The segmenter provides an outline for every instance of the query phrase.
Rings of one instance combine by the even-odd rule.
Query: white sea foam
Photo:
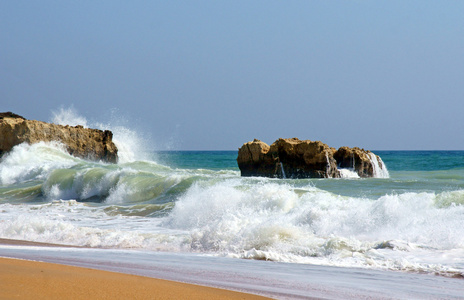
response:
[[[0,166],[0,184],[6,185],[35,179],[43,179],[48,173],[57,168],[67,168],[76,164],[79,160],[73,157],[67,153],[63,145],[55,142],[45,143],[44,141],[36,144],[31,145],[24,143],[16,146],[7,154],[3,157]]]
[[[14,205],[6,204],[0,205],[2,217],[0,224],[0,237],[32,241],[46,242],[71,245],[95,247],[130,248],[142,248],[154,250],[172,250],[173,247],[165,244],[178,232],[156,227],[161,220],[152,218],[144,219],[134,217],[117,215],[113,216],[107,214],[104,210],[71,200],[65,201],[61,200],[42,205]],[[175,249],[179,249],[179,245],[175,244]]]
[[[459,273],[464,271],[464,259],[445,262],[441,259],[442,251],[449,249],[464,254],[464,221],[461,216],[464,212],[464,206],[454,206],[444,210],[435,205],[437,195],[430,193],[408,193],[397,195],[387,195],[375,200],[339,196],[312,188],[299,195],[285,185],[273,184],[255,185],[245,189],[232,181],[211,186],[194,186],[180,199],[171,215],[171,225],[191,232],[188,242],[193,250],[222,253],[228,256],[305,263],[311,263],[344,266],[358,266],[417,271],[427,270],[440,273],[455,272]]]
[[[354,169],[340,168],[339,167],[340,177],[342,178],[351,179],[360,178],[358,174]]]
[[[333,184],[348,189],[364,184],[372,189],[394,181],[365,179],[353,180],[283,180],[263,178],[241,178],[237,171],[189,170],[173,169],[148,162],[139,161],[115,165],[86,161],[72,157],[58,144],[39,143],[34,145],[19,145],[0,162],[1,197],[0,202],[0,237],[96,247],[134,248],[169,251],[191,251],[221,256],[289,262],[413,271],[450,275],[463,274],[464,267],[464,190],[429,192],[391,192],[371,193],[368,197],[339,195],[322,189]],[[40,204],[23,203],[11,204],[10,185],[18,184],[18,191],[31,182],[38,190]],[[95,200],[99,203],[81,203],[75,200]]]
[[[272,260],[288,262],[440,273],[447,275],[464,273],[464,205],[449,204],[463,198],[464,191],[449,193],[408,193],[387,195],[374,199],[341,196],[318,189],[310,185],[296,188],[289,184],[270,179],[225,178],[217,180],[198,181],[179,197],[172,212],[160,218],[115,214],[111,204],[93,206],[73,201],[54,201],[49,204],[37,205],[19,205],[1,204],[0,237],[99,247],[136,248],[175,251],[192,251],[232,257]],[[129,182],[113,190],[114,203],[127,206],[128,203],[120,200],[135,197],[127,189]]]
[[[12,151],[3,157],[0,164],[0,186],[18,185],[22,187],[12,189],[13,193],[24,199],[33,199],[38,196],[42,201],[65,200],[75,199],[80,200],[103,202],[110,204],[124,204],[142,202],[156,198],[186,179],[196,175],[182,170],[173,170],[168,167],[159,165],[154,162],[138,162],[115,165],[86,161],[69,155],[63,145],[54,142],[50,143],[41,142],[33,145],[23,144],[15,146]],[[38,190],[33,192],[36,196],[30,194],[26,188],[38,186]],[[8,200],[13,200],[15,195],[6,193],[5,197],[14,197]],[[204,176],[215,176],[205,173]],[[0,200],[4,197],[0,194]],[[222,176],[232,176],[227,174]]]

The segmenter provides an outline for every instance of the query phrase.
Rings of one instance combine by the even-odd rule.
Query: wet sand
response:
[[[270,299],[265,297],[249,294],[202,286],[140,276],[57,264],[6,258],[0,258],[0,299]],[[1,244],[28,245],[41,245],[36,243],[11,240],[0,240]],[[40,246],[54,246],[49,244]]]

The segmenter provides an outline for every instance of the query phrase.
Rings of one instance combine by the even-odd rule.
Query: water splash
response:
[[[76,126],[79,125],[83,126],[84,128],[88,128],[88,123],[86,118],[82,116],[80,116],[73,106],[68,107],[70,108],[66,108],[62,107],[56,111],[52,111],[52,118],[51,122],[55,124],[62,125]]]
[[[340,176],[341,178],[350,179],[359,179],[360,177],[357,172],[353,169],[347,168],[340,168],[339,170]]]
[[[284,170],[283,164],[284,163],[280,162],[281,171],[283,179],[286,179],[287,178]]]
[[[385,164],[380,157],[376,156],[373,152],[369,153],[369,157],[373,167],[373,177],[378,178],[390,178],[389,173]]]
[[[331,174],[331,167],[329,158],[328,153],[326,150],[325,154],[327,162],[327,167],[326,171],[327,175],[327,178],[332,178],[330,174]]]
[[[135,131],[124,126],[115,126],[111,124],[103,125],[104,127],[112,131],[114,135],[113,136],[113,141],[118,148],[118,152],[119,162],[123,163],[134,162],[140,160],[149,160],[148,148],[144,139]],[[103,126],[101,123],[100,126]]]
[[[11,186],[5,187],[0,195],[0,237],[99,247],[116,247],[198,252],[211,255],[292,262],[400,270],[450,275],[464,273],[464,241],[463,236],[464,191],[440,192],[441,184],[437,192],[406,192],[398,194],[365,180],[352,181],[338,180],[277,180],[269,178],[241,178],[238,173],[226,173],[217,171],[170,169],[151,162],[139,162],[114,166],[75,159],[63,151],[48,147],[44,158],[31,148],[27,152],[16,150],[0,164],[8,172],[15,172],[23,167],[22,175],[5,173],[9,184],[18,183],[16,192],[26,194],[33,188],[38,197],[46,197],[46,203],[12,205],[1,201],[1,197],[12,199]],[[355,191],[366,184],[374,192]],[[343,190],[344,196],[327,190]],[[36,169],[37,165],[46,165],[47,169]],[[68,198],[87,201],[81,203]],[[93,202],[97,196],[102,202]]]
[[[81,125],[85,128],[95,128],[103,130],[111,130],[113,133],[113,141],[116,145],[118,149],[119,162],[124,163],[133,162],[139,160],[148,160],[153,157],[148,153],[153,148],[149,140],[146,135],[142,137],[137,131],[131,129],[127,126],[128,121],[116,114],[116,111],[113,111],[109,122],[88,122],[86,118],[80,115],[76,109],[72,106],[66,108],[62,107],[56,111],[52,111],[52,118],[51,122],[61,125],[67,125],[72,126]]]
[[[360,177],[355,167],[355,158],[353,152],[351,155],[352,168],[339,168],[340,177],[342,178],[349,179],[356,179],[360,178]]]

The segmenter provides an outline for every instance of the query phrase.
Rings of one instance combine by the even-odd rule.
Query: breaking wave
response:
[[[285,180],[262,178],[242,178],[236,170],[175,169],[149,161],[137,161],[113,165],[82,160],[68,155],[59,144],[40,143],[33,145],[19,145],[3,159],[0,165],[0,209],[2,220],[0,224],[0,237],[96,247],[139,248],[160,251],[190,251],[238,258],[397,270],[435,273],[454,276],[464,273],[464,189],[438,192],[413,192],[391,193],[369,197],[344,195],[329,191],[324,185],[343,186],[348,189],[353,184],[369,183],[382,185],[392,184],[394,180],[359,179]]]
[[[393,171],[390,179],[359,179],[352,170],[344,170],[342,179],[297,179],[243,178],[236,169],[218,168],[176,168],[157,163],[153,155],[141,161],[129,142],[127,156],[118,164],[108,164],[83,160],[69,155],[59,143],[20,144],[0,160],[0,237],[45,242],[95,247],[136,248],[158,251],[187,251],[245,259],[250,259],[434,273],[449,276],[462,276],[464,272],[464,182],[461,169],[444,172],[439,170],[412,173]],[[204,154],[202,160],[220,159],[216,156]]]

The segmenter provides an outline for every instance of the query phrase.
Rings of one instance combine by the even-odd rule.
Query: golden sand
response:
[[[132,275],[63,265],[15,259],[0,258],[0,299],[124,299],[270,299],[265,297],[220,289]]]

